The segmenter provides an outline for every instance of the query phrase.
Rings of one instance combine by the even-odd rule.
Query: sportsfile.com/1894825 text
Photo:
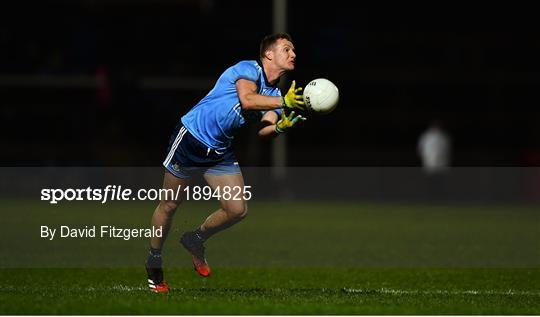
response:
[[[103,204],[110,201],[159,200],[175,200],[177,201],[181,199],[198,201],[199,200],[250,200],[252,197],[251,186],[247,185],[243,186],[225,186],[213,188],[209,186],[179,186],[174,189],[143,189],[133,190],[129,188],[125,188],[121,185],[108,185],[103,188],[94,188],[90,187],[82,188],[43,188],[41,191],[41,200],[54,204],[63,201],[95,201]]]

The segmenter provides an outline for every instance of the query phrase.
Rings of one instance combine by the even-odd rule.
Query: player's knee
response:
[[[237,220],[241,220],[245,218],[247,215],[247,210],[248,212],[247,204],[244,202],[240,202],[242,203],[234,204],[227,206],[226,211],[229,215],[231,217]]]
[[[159,206],[161,211],[167,214],[171,214],[170,215],[174,214],[179,204],[179,202],[175,201],[161,201]]]

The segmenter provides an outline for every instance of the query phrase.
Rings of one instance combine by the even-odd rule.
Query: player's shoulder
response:
[[[240,61],[232,67],[234,67],[238,69],[241,69],[251,71],[261,71],[262,68],[256,60],[243,60],[241,61]]]
[[[233,76],[235,81],[238,79],[245,79],[253,81],[258,81],[262,73],[262,69],[258,63],[254,60],[243,60],[232,66],[229,69],[230,74]]]

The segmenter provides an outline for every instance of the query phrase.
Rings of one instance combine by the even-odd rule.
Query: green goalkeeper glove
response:
[[[282,111],[281,115],[281,119],[275,124],[275,130],[278,134],[282,133],[291,128],[300,121],[304,121],[307,119],[306,118],[300,115],[295,116],[295,112],[293,111],[288,115],[290,116],[286,116],[285,111]]]
[[[305,107],[302,94],[300,94],[300,93],[302,89],[301,87],[295,89],[295,85],[296,85],[295,81],[293,80],[291,85],[288,91],[284,97],[281,97],[281,101],[282,107],[286,107],[290,109],[299,108],[297,109],[305,110]]]

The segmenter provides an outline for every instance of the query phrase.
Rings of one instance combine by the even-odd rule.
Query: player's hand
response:
[[[303,121],[304,121],[308,118],[306,118],[300,115],[295,116],[295,112],[293,111],[287,116],[283,110],[281,114],[281,119],[276,123],[275,127],[275,131],[278,133],[282,133],[295,126],[298,122]]]
[[[295,89],[295,85],[296,85],[295,81],[293,80],[291,85],[288,91],[284,97],[282,97],[282,107],[286,107],[290,109],[299,108],[297,109],[305,110],[305,107],[302,94],[301,95],[302,88],[300,87]]]

